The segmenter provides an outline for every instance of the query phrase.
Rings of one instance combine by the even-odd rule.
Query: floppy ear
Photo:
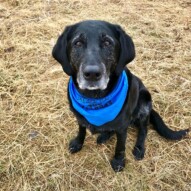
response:
[[[123,70],[126,65],[127,64],[132,61],[135,57],[135,51],[134,44],[130,36],[126,34],[124,30],[119,26],[116,26],[119,37],[120,47],[120,52],[118,64],[116,68],[116,74],[119,75]]]
[[[66,27],[64,31],[59,37],[54,47],[52,52],[52,56],[61,64],[64,71],[64,72],[70,76],[72,75],[72,69],[69,62],[67,52],[68,35],[71,28],[71,26],[67,26],[69,27]]]

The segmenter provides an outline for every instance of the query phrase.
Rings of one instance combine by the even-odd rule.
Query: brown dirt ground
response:
[[[146,144],[146,155],[142,161],[135,161],[131,152],[136,138],[136,130],[129,128],[126,155],[127,159],[125,171],[115,174],[110,167],[109,162],[113,155],[116,139],[114,138],[106,144],[101,146],[96,146],[96,137],[88,133],[84,147],[81,152],[74,155],[68,153],[68,142],[75,135],[78,128],[75,118],[69,110],[66,97],[66,89],[68,78],[62,71],[61,67],[51,56],[51,49],[59,33],[61,33],[66,25],[72,24],[78,21],[89,19],[99,19],[122,25],[127,32],[132,36],[136,46],[137,57],[133,63],[129,65],[130,70],[141,78],[152,94],[154,107],[163,117],[166,123],[173,129],[182,129],[191,127],[191,10],[191,0],[170,0],[166,1],[148,0],[133,0],[129,1],[121,0],[89,0],[84,1],[80,0],[32,0],[0,0],[0,128],[0,191],[77,191],[81,190],[86,191],[94,190],[105,191],[109,190],[120,191],[145,191],[150,190],[155,191],[191,191],[191,139],[189,138],[176,142],[164,140],[150,127]]]

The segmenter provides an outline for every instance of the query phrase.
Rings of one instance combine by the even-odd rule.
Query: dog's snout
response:
[[[88,66],[87,66],[84,68],[83,75],[86,80],[95,81],[96,79],[96,81],[101,79],[102,75],[102,72],[100,67],[95,65],[90,65]]]

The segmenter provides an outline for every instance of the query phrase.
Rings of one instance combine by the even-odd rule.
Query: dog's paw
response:
[[[136,160],[140,160],[144,158],[145,149],[141,147],[137,147],[135,146],[133,151],[132,152]]]
[[[111,165],[113,169],[115,172],[119,172],[122,171],[125,166],[125,159],[123,158],[124,159],[119,159],[113,158],[111,161]]]
[[[79,143],[80,142],[76,139],[74,139],[70,141],[69,146],[69,152],[73,154],[74,153],[79,152],[82,148],[83,144]]]
[[[97,144],[102,144],[106,143],[106,141],[110,139],[110,137],[115,133],[111,132],[104,132],[100,134],[97,138]]]

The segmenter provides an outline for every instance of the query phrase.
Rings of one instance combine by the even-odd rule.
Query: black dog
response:
[[[112,168],[116,171],[121,171],[125,165],[125,145],[127,134],[127,129],[129,125],[135,125],[138,129],[138,137],[133,152],[133,154],[138,161],[144,157],[145,149],[144,144],[147,133],[147,127],[149,122],[153,125],[154,129],[162,136],[168,139],[174,140],[178,140],[182,138],[187,134],[189,130],[173,131],[166,126],[157,112],[152,107],[152,102],[150,93],[143,84],[141,80],[132,74],[125,66],[134,59],[135,55],[134,45],[132,39],[123,30],[120,26],[111,24],[104,21],[93,21],[84,21],[67,27],[57,41],[52,53],[54,58],[61,64],[65,73],[71,76],[72,82],[70,81],[69,86],[68,97],[71,109],[75,115],[79,124],[79,132],[76,138],[71,141],[69,145],[70,152],[73,153],[80,151],[83,145],[87,128],[93,133],[100,133],[97,139],[98,144],[104,143],[107,140],[115,133],[117,137],[117,141],[114,158],[112,159],[111,164]],[[97,122],[95,117],[95,124],[91,122],[99,111],[101,110],[98,110],[112,106],[113,102],[110,100],[104,105],[92,105],[87,108],[82,104],[86,102],[81,97],[82,105],[81,110],[86,109],[95,111],[91,119],[89,119],[77,110],[72,99],[70,90],[73,88],[85,99],[96,100],[96,101],[103,100],[114,90],[121,79],[122,73],[128,80],[128,89],[126,95],[121,97],[120,99],[124,97],[124,102],[120,110],[113,119],[105,122],[99,121],[99,117],[102,117],[101,120],[110,117],[110,112],[104,116],[98,116]],[[120,88],[125,89],[124,84]],[[111,112],[116,111],[113,108]]]

